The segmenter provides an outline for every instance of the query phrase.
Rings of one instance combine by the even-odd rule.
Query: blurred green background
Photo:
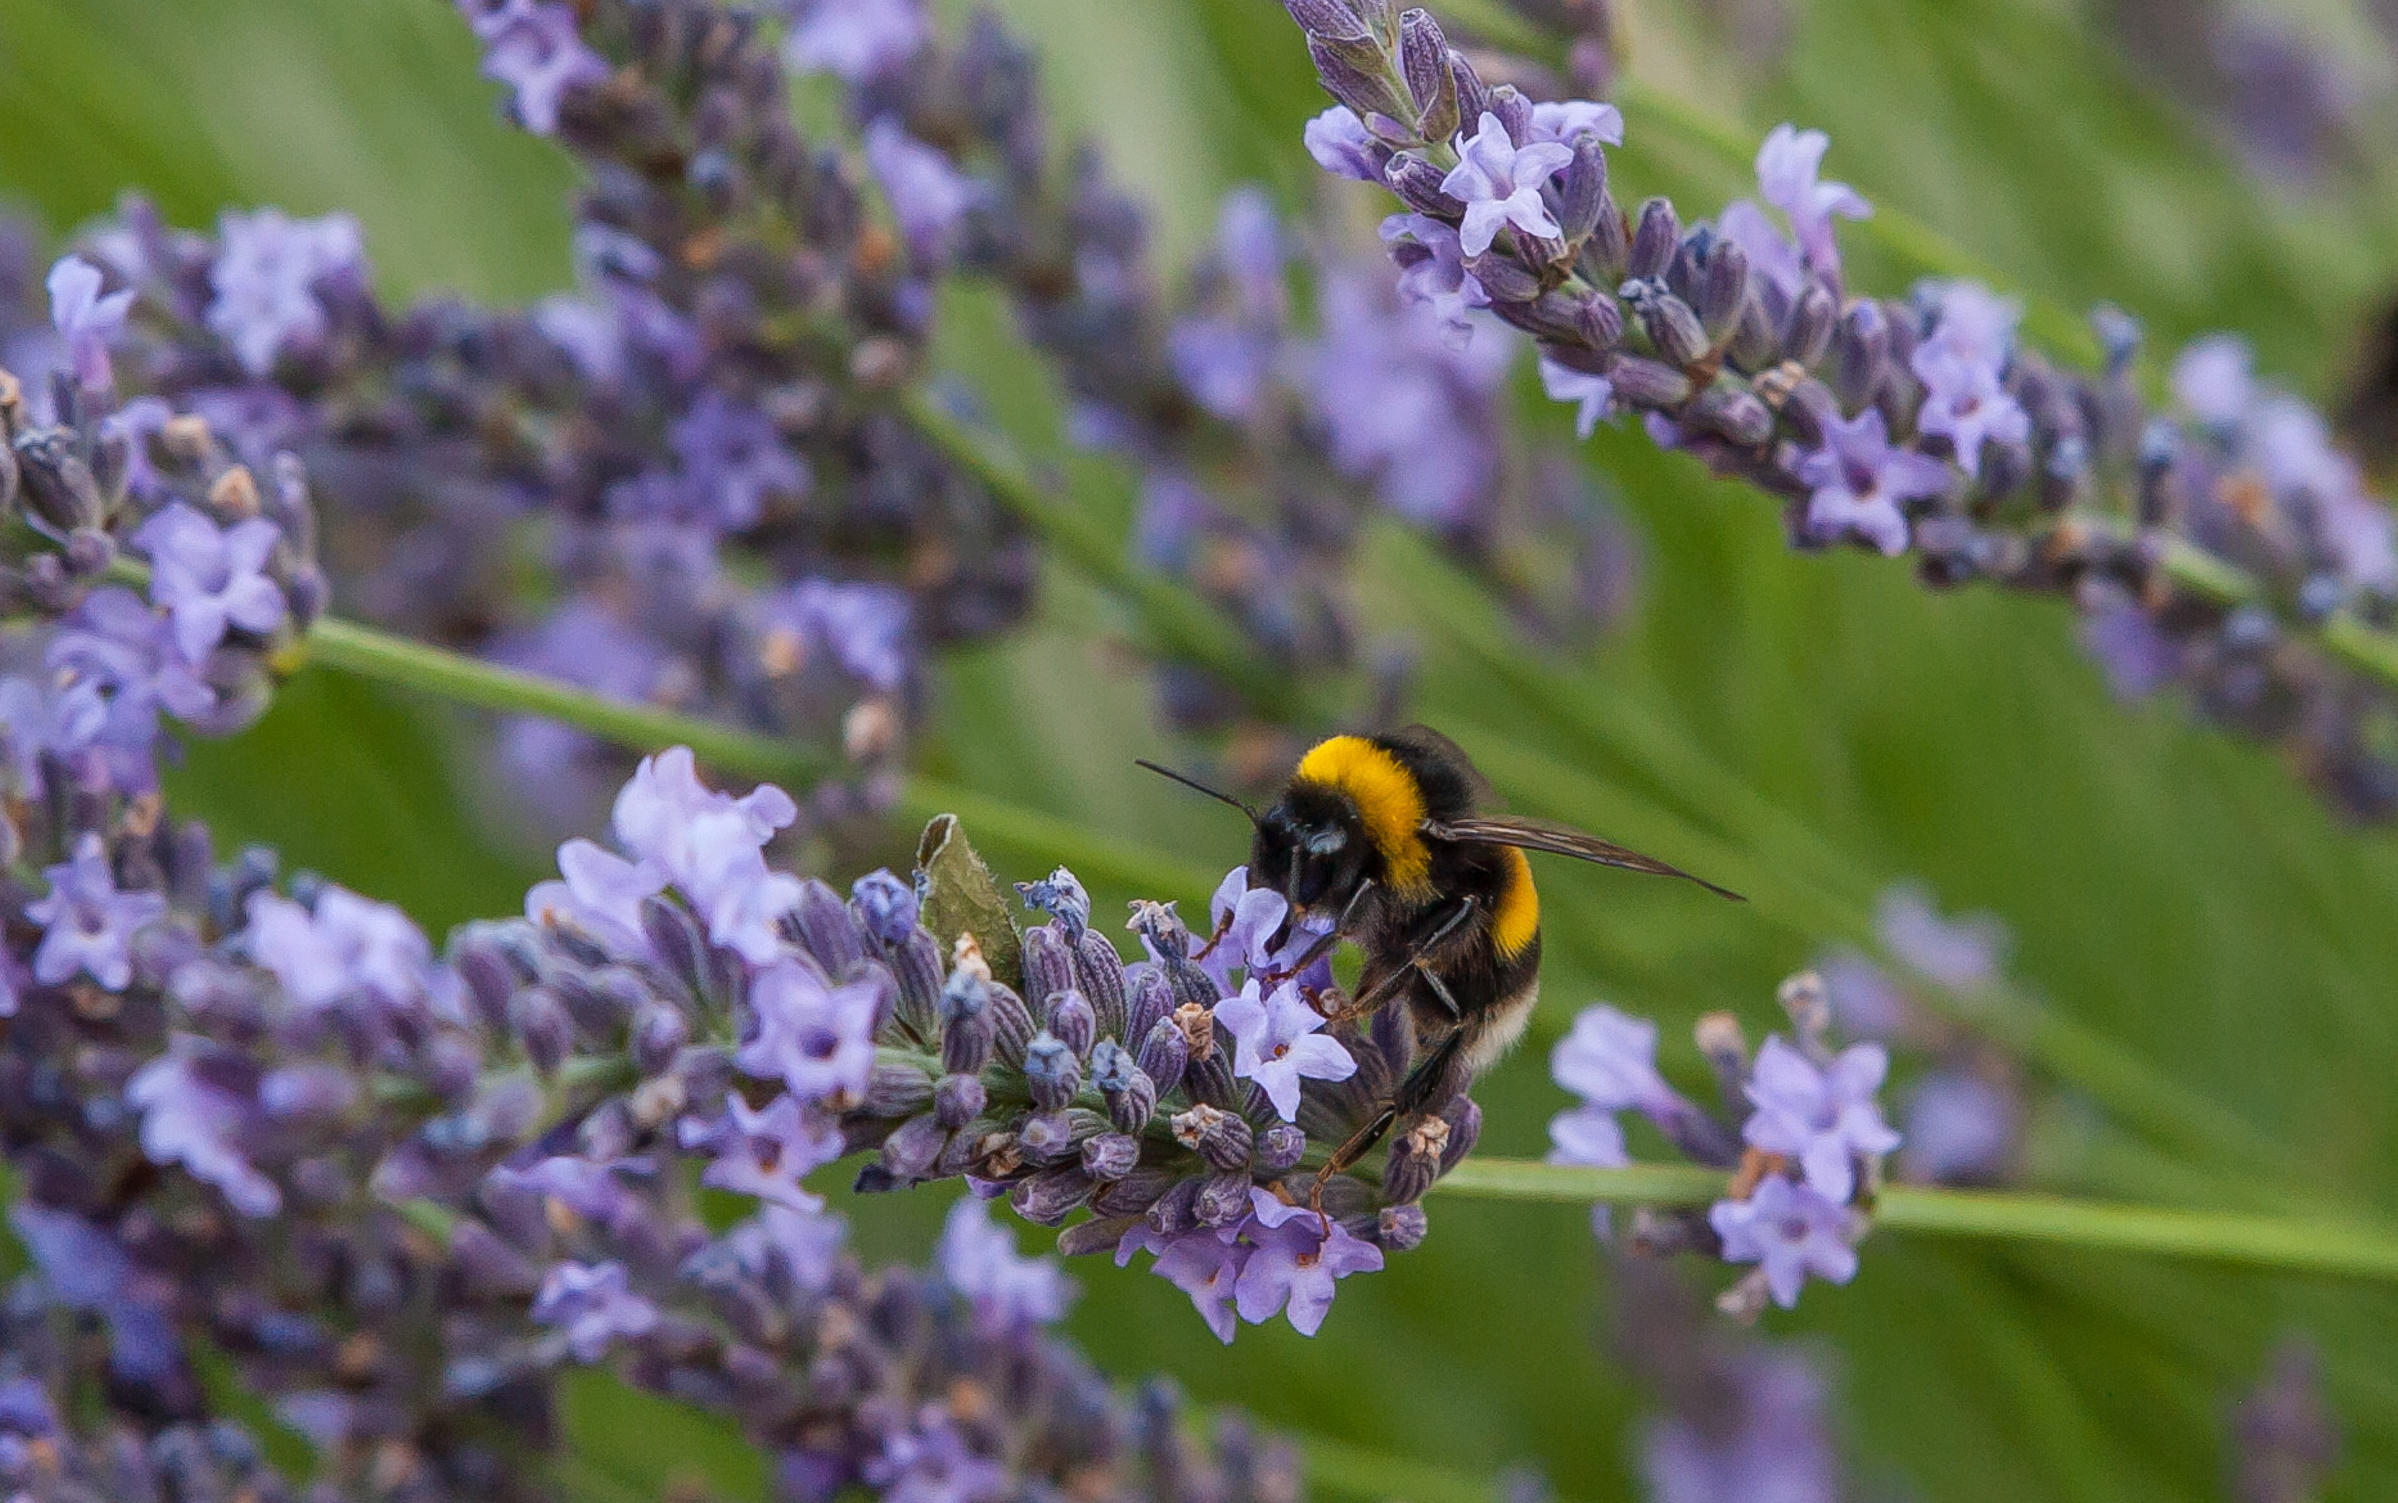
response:
[[[1584,450],[1636,523],[1648,566],[1635,619],[1588,656],[1511,651],[1481,598],[1404,536],[1376,537],[1362,594],[1371,624],[1423,654],[1420,712],[1481,755],[1517,808],[1579,820],[1758,895],[1746,910],[1606,872],[1544,869],[1550,945],[1541,1041],[1594,998],[1665,1019],[1669,1070],[1695,1073],[1688,1022],[1717,1007],[1770,1027],[1773,983],[1860,920],[1882,883],[1920,876],[1952,907],[1990,908],[2012,925],[2024,988],[2276,1145],[2259,1163],[2198,1163],[2064,1105],[2046,1114],[2034,1165],[2051,1188],[2237,1207],[2301,1199],[2398,1214],[2398,846],[2336,825],[2270,757],[2192,727],[2178,705],[2112,703],[2060,608],[1977,593],[1935,597],[1878,560],[1788,556],[1772,509],[1621,433]],[[2097,12],[2073,0],[1827,0],[1795,10],[1787,55],[1750,61],[1691,6],[1629,0],[1629,145],[1615,160],[1619,195],[1670,192],[1694,218],[1745,187],[1747,161],[1640,107],[1645,95],[1753,139],[1785,117],[1832,131],[1831,173],[1931,225],[2023,295],[2070,310],[2112,298],[2144,317],[2160,350],[2214,326],[2250,334],[2266,368],[2319,395],[2338,379],[2366,311],[2398,281],[2398,174],[2369,151],[2304,187],[2267,185],[2111,49]],[[135,187],[184,224],[250,202],[357,213],[387,290],[527,298],[567,279],[563,161],[504,126],[447,0],[0,0],[0,188],[62,232]],[[2349,1447],[2332,1498],[2398,1497],[2398,1296],[2361,1285],[2211,1273],[2118,1256],[1882,1239],[1850,1289],[1817,1288],[1769,1331],[1813,1336],[1836,1353],[1846,1433],[1871,1496],[2124,1503],[2221,1496],[2225,1404],[2292,1329],[2321,1343]],[[1429,1243],[1343,1291],[1320,1339],[1260,1327],[1222,1350],[1162,1280],[1087,1262],[1071,1333],[1113,1374],[1173,1373],[1195,1396],[1322,1442],[1315,1481],[1327,1494],[1481,1498],[1503,1467],[1538,1466],[1567,1499],[1636,1497],[1627,1447],[1642,1398],[1603,1346],[1609,1285],[1579,1210],[1436,1199]],[[514,906],[547,859],[495,835],[468,795],[459,716],[320,671],[299,679],[254,733],[194,751],[175,788],[185,807],[441,926]],[[1152,201],[1174,256],[1205,238],[1224,188],[1258,180],[1300,209],[1317,187],[1296,131],[1320,105],[1294,31],[1273,0],[1003,0],[1000,8],[1043,49],[1054,107]],[[1026,634],[941,664],[928,771],[1201,871],[1238,860],[1241,831],[1129,766],[1164,750],[1106,601],[1061,574]],[[580,1476],[598,1498],[687,1473],[754,1495],[756,1472],[709,1424],[658,1419],[594,1383],[579,1392]],[[1121,520],[1128,477],[1059,451],[1055,402],[1029,382],[1002,311],[959,296],[944,335],[951,369],[1012,377],[992,407],[1026,448],[1064,464],[1082,505]],[[1533,1046],[1487,1082],[1488,1151],[1537,1156],[1558,1097]],[[853,1206],[868,1254],[921,1258],[943,1206],[929,1196]],[[2377,67],[2343,4],[2287,12],[2328,46]],[[1923,267],[1852,236],[1852,281],[1892,291]],[[1036,876],[1060,853],[983,841],[1009,877]],[[1530,399],[1526,419],[1564,438],[1567,416]],[[1095,883],[1103,914],[1130,891]]]

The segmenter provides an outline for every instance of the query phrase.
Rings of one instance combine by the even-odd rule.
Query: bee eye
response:
[[[1318,856],[1332,856],[1344,849],[1347,843],[1346,833],[1336,827],[1313,832],[1304,840],[1305,848],[1310,854]]]

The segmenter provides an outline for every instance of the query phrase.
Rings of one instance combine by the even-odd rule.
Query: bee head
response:
[[[1302,781],[1293,783],[1278,802],[1258,818],[1249,868],[1250,886],[1271,888],[1282,893],[1295,911],[1337,916],[1371,873],[1375,853],[1356,802],[1337,788]]]

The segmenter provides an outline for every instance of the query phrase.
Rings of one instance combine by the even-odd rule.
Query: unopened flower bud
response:
[[[1081,1146],[1081,1161],[1084,1172],[1095,1182],[1106,1182],[1121,1179],[1137,1166],[1141,1150],[1140,1139],[1126,1133],[1105,1133],[1086,1140]]]
[[[1048,999],[1047,1031],[1066,1045],[1078,1058],[1088,1056],[1095,1045],[1098,1029],[1098,1019],[1090,1003],[1079,990],[1067,989],[1050,995]]]
[[[1081,1088],[1081,1070],[1079,1058],[1066,1043],[1044,1030],[1033,1038],[1025,1053],[1024,1070],[1027,1087],[1036,1105],[1044,1111],[1057,1111],[1066,1106]]]
[[[1219,1170],[1245,1169],[1250,1163],[1254,1134],[1246,1120],[1236,1114],[1201,1103],[1171,1118],[1171,1126],[1177,1140]]]

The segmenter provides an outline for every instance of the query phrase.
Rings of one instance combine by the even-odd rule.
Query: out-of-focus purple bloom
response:
[[[1591,1106],[1607,1112],[1631,1109],[1655,1116],[1679,1110],[1681,1098],[1656,1070],[1657,1025],[1602,1005],[1584,1009],[1576,1018],[1568,1036],[1557,1044],[1552,1056],[1552,1076],[1561,1087],[1581,1097]]]
[[[1769,133],[1758,154],[1756,165],[1761,197],[1784,212],[1810,264],[1820,270],[1835,271],[1840,263],[1832,225],[1833,218],[1861,219],[1871,216],[1871,205],[1847,183],[1820,181],[1820,165],[1830,143],[1828,135],[1820,130],[1801,131],[1786,122]]]
[[[1608,415],[1613,397],[1613,384],[1608,378],[1583,372],[1564,365],[1544,355],[1539,362],[1539,371],[1544,391],[1551,400],[1577,404],[1576,429],[1578,437],[1586,440],[1591,436],[1600,420]]]
[[[1876,933],[1893,957],[1924,978],[1953,991],[1970,992],[1992,985],[1998,978],[2008,944],[2006,925],[1994,915],[1982,913],[1943,918],[1927,888],[1902,882],[1883,891],[1876,903]]]
[[[1403,516],[1422,525],[1451,528],[1469,519],[1476,502],[1486,494],[1500,464],[1492,400],[1520,346],[1496,328],[1462,346],[1453,327],[1427,306],[1385,307],[1378,288],[1358,278],[1335,274],[1321,288],[1323,334],[1309,361],[1308,396],[1331,437],[1334,459],[1345,474],[1374,481],[1384,501]]]
[[[2215,428],[2230,430],[2245,419],[2256,396],[2252,354],[2246,341],[2232,334],[2206,336],[2187,345],[2175,362],[2170,381],[2176,400],[2199,422]]]
[[[703,392],[688,413],[675,423],[670,437],[695,513],[723,527],[737,531],[757,524],[770,497],[796,499],[806,495],[813,481],[807,464],[786,446],[779,432],[764,414],[713,389]]]
[[[268,892],[253,893],[249,901],[246,943],[253,958],[280,981],[287,997],[301,1008],[313,1011],[362,992],[392,1010],[409,1006],[427,994],[432,950],[421,930],[399,909],[329,884],[319,896],[313,910]]]
[[[774,923],[797,902],[801,886],[795,877],[766,869],[762,849],[767,840],[796,817],[797,806],[783,790],[764,784],[739,800],[700,784],[689,748],[675,747],[643,761],[617,799],[613,819],[619,842],[634,858],[652,863],[685,893],[708,924],[711,938],[763,966],[780,952]]]
[[[1427,306],[1460,341],[1472,335],[1469,312],[1489,306],[1490,300],[1484,285],[1466,268],[1460,238],[1455,228],[1428,216],[1410,213],[1388,216],[1380,227],[1380,236],[1402,268],[1397,287],[1403,302]]]
[[[1761,1345],[1741,1351],[1725,1373],[1733,1390],[1697,1412],[1678,1412],[1655,1423],[1645,1437],[1642,1460],[1653,1503],[1838,1503],[1845,1491],[1832,1439],[1823,1377],[1802,1355]]]
[[[1740,246],[1748,258],[1753,275],[1779,292],[1786,301],[1795,298],[1804,284],[1807,269],[1799,246],[1775,224],[1757,203],[1744,199],[1729,203],[1717,218],[1717,229],[1726,239]]]
[[[523,7],[487,35],[483,73],[512,89],[515,117],[525,129],[540,136],[556,132],[562,103],[569,90],[607,80],[610,70],[605,60],[582,41],[573,7],[565,3],[541,3]]]
[[[879,584],[808,579],[778,592],[765,603],[764,614],[770,632],[778,629],[793,634],[798,642],[826,649],[844,672],[871,688],[887,693],[902,686],[911,660],[909,599],[905,591]]]
[[[1171,1239],[1162,1238],[1144,1222],[1135,1224],[1122,1238],[1115,1257],[1119,1267],[1126,1265],[1135,1251],[1146,1250],[1156,1255],[1152,1270],[1188,1295],[1210,1330],[1229,1345],[1237,1328],[1236,1304],[1239,1279],[1254,1249],[1237,1239],[1238,1227],[1196,1229]]]
[[[971,1305],[985,1330],[1002,1331],[1049,1324],[1061,1318],[1073,1296],[1073,1286],[1052,1259],[1019,1255],[1012,1231],[993,1220],[986,1203],[969,1196],[956,1201],[948,1214],[936,1254],[937,1265],[944,1280]]]
[[[755,1077],[780,1080],[802,1104],[846,1105],[864,1097],[875,1061],[874,1033],[878,992],[869,981],[829,985],[814,967],[788,959],[762,968],[749,983],[749,1005],[758,1031],[737,1053],[738,1067]]]
[[[491,1172],[492,1184],[528,1190],[572,1212],[575,1216],[604,1227],[617,1227],[645,1213],[646,1203],[631,1181],[654,1172],[654,1163],[645,1157],[599,1162],[574,1154],[552,1154],[520,1169],[505,1165]]]
[[[895,945],[904,941],[917,926],[920,908],[920,898],[914,887],[884,867],[856,880],[852,886],[852,899],[870,931],[885,944]]]
[[[163,895],[155,892],[118,890],[103,842],[95,833],[82,836],[70,861],[45,869],[50,894],[26,906],[24,915],[46,931],[30,967],[35,980],[46,985],[62,984],[79,971],[110,990],[121,990],[131,982],[131,944],[141,929],[165,916],[168,905]]]
[[[1310,155],[1326,172],[1348,180],[1381,183],[1383,174],[1375,159],[1374,142],[1358,116],[1346,106],[1335,105],[1309,121],[1303,131],[1303,144]]]
[[[753,1266],[763,1268],[768,1257],[779,1259],[798,1287],[819,1292],[828,1286],[837,1269],[839,1252],[846,1238],[847,1222],[838,1214],[802,1212],[780,1204],[762,1204],[757,1214],[728,1232],[727,1237]]]
[[[78,382],[87,389],[106,390],[114,385],[108,346],[123,328],[136,292],[130,288],[102,296],[102,271],[79,257],[67,256],[53,265],[47,279],[53,326],[67,348],[69,361]]]
[[[864,1474],[884,1503],[980,1503],[1008,1495],[1010,1474],[1004,1465],[975,1451],[946,1406],[928,1402],[918,1411],[913,1428],[894,1431],[884,1438],[882,1453],[865,1463]]]
[[[244,1147],[252,1109],[195,1069],[195,1050],[188,1040],[177,1039],[170,1053],[153,1059],[134,1075],[126,1087],[126,1100],[142,1113],[141,1139],[145,1155],[155,1164],[181,1163],[196,1179],[216,1186],[234,1209],[249,1217],[274,1215],[282,1206],[281,1189],[253,1166]]]
[[[86,679],[60,684],[45,676],[12,675],[0,678],[0,751],[4,751],[12,788],[28,796],[38,796],[44,789],[41,760],[45,753],[72,759],[91,745],[108,725],[109,707],[98,686]]]
[[[1911,367],[1926,389],[1917,424],[1925,432],[1948,437],[1964,470],[1978,476],[1981,446],[1989,440],[2013,446],[2029,441],[2030,417],[2003,385],[2003,375],[2011,354],[2021,309],[1974,283],[1959,281],[1941,287],[1938,317],[1932,333],[1912,356]]]
[[[806,1174],[842,1156],[842,1136],[831,1117],[808,1111],[789,1095],[778,1096],[763,1109],[752,1110],[738,1092],[727,1095],[728,1124],[719,1141],[715,1156],[704,1172],[701,1183],[802,1212],[823,1210],[823,1198],[802,1188],[800,1181]]]
[[[1255,417],[1278,356],[1278,344],[1272,332],[1229,320],[1208,318],[1180,320],[1168,334],[1167,353],[1177,379],[1204,409],[1230,422],[1248,422]]]
[[[224,527],[182,502],[174,502],[144,523],[132,540],[153,562],[151,591],[154,602],[169,612],[174,641],[188,662],[201,663],[233,627],[264,635],[282,624],[286,614],[285,595],[264,572],[281,534],[277,524],[258,516]]]
[[[1857,1038],[1886,1040],[1905,1032],[1915,1023],[1916,1009],[1902,988],[1873,959],[1853,949],[1840,948],[1821,958],[1815,969],[1823,984],[1833,1024],[1844,1034]]]
[[[1785,1155],[1800,1164],[1809,1185],[1836,1203],[1846,1203],[1856,1187],[1854,1159],[1885,1154],[1898,1146],[1899,1136],[1883,1121],[1875,1097],[1887,1072],[1888,1054],[1879,1044],[1852,1044],[1827,1066],[1820,1066],[1779,1037],[1769,1038],[1759,1051],[1746,1093],[1755,1110],[1744,1127],[1744,1139],[1760,1149]]]
[[[1864,539],[1891,557],[1906,551],[1909,531],[1901,503],[1940,495],[1950,485],[1950,471],[1937,460],[1890,444],[1885,421],[1879,409],[1870,409],[1855,418],[1833,418],[1826,422],[1823,446],[1798,458],[1797,477],[1812,489],[1807,514],[1807,527],[1817,538],[1829,541],[1851,535]]]
[[[1555,141],[1533,141],[1518,147],[1497,115],[1485,111],[1473,136],[1460,135],[1457,145],[1462,161],[1441,182],[1442,193],[1466,206],[1459,237],[1466,256],[1480,256],[1489,250],[1502,226],[1511,225],[1524,234],[1554,238],[1563,232],[1541,197],[1541,186],[1574,159],[1572,149]]]
[[[1254,1246],[1237,1277],[1234,1302],[1242,1320],[1260,1325],[1280,1311],[1302,1335],[1314,1336],[1331,1308],[1337,1280],[1353,1273],[1379,1271],[1385,1262],[1381,1248],[1354,1236],[1337,1222],[1328,1224],[1306,1207],[1287,1204],[1262,1188],[1251,1189],[1253,1215],[1245,1234]]]
[[[136,1270],[119,1242],[79,1216],[18,1200],[9,1210],[9,1221],[51,1296],[66,1308],[101,1315],[109,1323],[111,1364],[120,1375],[138,1380],[158,1380],[173,1372],[182,1359],[175,1334],[155,1305],[138,1291]]]
[[[328,315],[315,289],[321,279],[358,268],[363,248],[356,221],[343,213],[312,220],[296,220],[275,208],[247,214],[228,212],[219,221],[220,252],[209,274],[213,296],[205,316],[208,327],[227,343],[252,376],[267,376],[281,352],[322,339],[329,329]]]
[[[652,1302],[631,1292],[627,1272],[622,1264],[613,1261],[595,1265],[567,1261],[554,1265],[545,1277],[530,1311],[535,1322],[564,1329],[569,1350],[582,1363],[598,1362],[617,1339],[644,1337],[656,1327],[660,1313]]]
[[[929,22],[918,0],[798,0],[796,18],[786,41],[786,55],[794,68],[804,71],[829,71],[855,84],[912,59],[929,37]]]
[[[1237,1042],[1233,1065],[1234,1076],[1252,1080],[1263,1090],[1284,1121],[1296,1121],[1303,1079],[1344,1081],[1357,1071],[1356,1061],[1336,1039],[1318,1032],[1326,1020],[1303,998],[1296,983],[1284,983],[1263,995],[1259,982],[1251,978],[1238,996],[1220,1002],[1213,1013],[1218,1025],[1231,1031]]]
[[[561,879],[538,883],[527,893],[525,915],[531,922],[577,930],[613,956],[630,959],[646,956],[651,949],[640,924],[640,902],[666,888],[667,874],[653,862],[628,860],[587,839],[575,838],[560,845],[557,856]]]
[[[2018,1133],[2019,1107],[2011,1093],[1983,1076],[1959,1070],[1939,1070],[1920,1079],[1908,1095],[1903,1108],[1905,1146],[1900,1155],[1900,1169],[1908,1179],[1933,1183],[1980,1183],[2002,1178],[2013,1156]]]
[[[2136,700],[2150,696],[2180,677],[2184,655],[2181,645],[2157,625],[2149,614],[2128,598],[2094,612],[2082,621],[2079,634],[2085,649],[2097,660],[2111,690],[2119,699]]]
[[[1854,1277],[1859,1259],[1850,1239],[1853,1219],[1849,1208],[1781,1175],[1765,1176],[1747,1201],[1721,1200],[1710,1209],[1710,1222],[1723,1243],[1723,1257],[1733,1263],[1760,1263],[1768,1290],[1775,1302],[1785,1309],[1794,1307],[1807,1275],[1844,1285]]]
[[[885,116],[868,125],[863,139],[866,158],[885,194],[913,257],[927,267],[944,265],[952,258],[963,219],[981,198],[979,185],[958,171],[948,155],[910,136],[896,118]]]
[[[1552,1144],[1545,1161],[1569,1166],[1607,1168],[1622,1167],[1630,1162],[1622,1129],[1615,1110],[1589,1104],[1555,1116],[1548,1125]]]
[[[1612,104],[1585,100],[1539,101],[1531,107],[1533,139],[1559,142],[1570,146],[1584,133],[1595,135],[1606,146],[1620,146],[1624,138],[1624,121],[1620,110]]]

